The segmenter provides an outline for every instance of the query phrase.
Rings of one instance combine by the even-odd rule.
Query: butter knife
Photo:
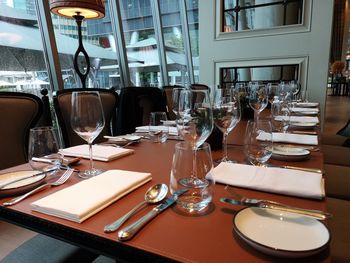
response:
[[[282,168],[287,169],[302,170],[300,171],[312,172],[316,173],[323,174],[323,171],[319,169],[313,168],[309,168],[293,166],[285,165],[281,165],[267,164],[267,167]]]
[[[129,240],[144,226],[155,217],[170,206],[175,203],[178,197],[179,196],[188,191],[188,189],[184,188],[175,192],[172,196],[168,198],[161,204],[153,208],[151,211],[141,218],[134,223],[124,228],[118,232],[118,239],[121,241],[125,241]]]
[[[263,208],[275,210],[294,213],[313,218],[319,220],[324,220],[332,217],[332,214],[318,210],[305,209],[291,206],[272,201],[255,199],[251,199],[245,198],[247,199],[238,200],[227,198],[220,198],[221,203],[222,202],[227,203],[234,205],[238,205]]]
[[[35,177],[46,174],[52,172],[56,171],[56,170],[60,168],[54,168],[52,169],[38,173],[28,176],[23,177],[16,179],[13,180],[5,183],[1,185],[0,186],[0,190],[7,186],[20,181]]]

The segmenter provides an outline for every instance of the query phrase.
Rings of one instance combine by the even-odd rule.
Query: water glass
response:
[[[35,170],[42,171],[46,171],[54,169],[58,170],[62,163],[63,157],[58,152],[61,146],[57,137],[56,131],[51,127],[39,127],[30,129],[29,137],[28,160],[31,167]]]
[[[274,131],[286,133],[290,124],[291,113],[289,104],[283,103],[279,101],[277,96],[275,96],[275,99],[272,104],[271,111],[271,122],[273,130]]]
[[[193,155],[193,150],[189,143],[183,142],[175,144],[175,151],[173,157],[170,179],[170,189],[171,193],[183,188],[188,188],[189,190],[178,198],[177,203],[177,207],[182,211],[193,214],[198,214],[206,211],[213,197],[214,179],[212,173],[213,165],[210,146],[208,143],[204,143],[197,149],[195,158]],[[193,178],[193,160],[195,160],[196,178]],[[192,182],[189,185],[188,182]]]
[[[169,126],[165,125],[165,123],[167,120],[167,116],[165,112],[151,112],[150,114],[149,131],[149,135],[152,142],[166,143],[169,133]]]
[[[244,149],[245,155],[247,159],[251,164],[259,166],[263,166],[268,161],[272,154],[273,139],[272,134],[272,126],[270,120],[256,120],[254,121],[248,121],[246,129],[245,137],[244,142]]]

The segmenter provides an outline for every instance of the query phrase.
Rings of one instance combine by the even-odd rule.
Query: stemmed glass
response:
[[[234,88],[219,88],[215,90],[213,105],[213,111],[214,123],[223,134],[223,155],[222,159],[217,162],[234,162],[228,159],[227,148],[227,137],[230,132],[234,129],[241,118],[241,111],[240,106],[239,97]]]
[[[209,95],[208,90],[196,90],[184,89],[180,91],[179,102],[179,110],[176,121],[177,129],[182,136],[186,143],[189,143],[193,153],[193,161],[192,174],[190,178],[184,179],[180,183],[184,186],[192,187],[196,186],[200,187],[207,183],[196,176],[196,152],[199,146],[201,146],[211,133],[213,129],[213,115]]]
[[[272,149],[273,143],[271,122],[267,120],[261,120],[257,119],[259,120],[253,121],[249,120],[247,125],[244,142],[244,150],[248,161],[252,164],[258,166],[264,166],[265,164],[270,158],[272,154]]]
[[[291,92],[293,96],[293,101],[297,101],[297,96],[299,93],[301,89],[300,83],[295,80],[291,80],[289,84]]]
[[[255,114],[255,120],[259,118],[260,111],[261,112],[266,108],[268,101],[268,95],[267,86],[264,84],[256,82],[250,82],[248,88],[249,86],[249,103],[250,107],[254,110]]]
[[[268,94],[268,99],[271,105],[272,105],[273,101],[275,97],[275,96],[279,96],[279,85],[275,83],[269,83],[267,84]]]
[[[95,176],[103,172],[103,170],[95,169],[93,163],[92,144],[95,139],[100,133],[103,130],[105,123],[102,105],[99,93],[95,91],[84,91],[80,92],[72,92],[72,106],[71,125],[73,130],[83,139],[88,142],[89,148],[90,166],[88,170],[84,171],[83,175],[86,177],[90,177]]]
[[[172,110],[176,116],[178,115],[179,111],[179,98],[181,90],[185,89],[183,88],[173,88],[172,91]]]

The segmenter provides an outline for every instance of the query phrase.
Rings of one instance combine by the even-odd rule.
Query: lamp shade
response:
[[[66,17],[71,18],[78,14],[82,16],[86,19],[96,19],[105,17],[105,12],[103,0],[77,0],[73,1],[65,0],[50,0],[50,8],[51,12],[57,15]]]

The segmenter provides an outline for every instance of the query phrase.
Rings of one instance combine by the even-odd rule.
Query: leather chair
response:
[[[30,128],[34,127],[42,114],[43,106],[41,99],[34,95],[25,93],[9,92],[0,92],[0,127],[1,125],[0,134],[0,160],[1,158],[0,166],[0,170],[27,162],[28,141]]]
[[[98,91],[100,95],[105,119],[105,126],[98,137],[96,138],[94,142],[100,142],[104,140],[103,137],[105,135],[112,135],[115,130],[115,123],[116,113],[119,101],[119,95],[115,91],[106,89],[91,89],[93,88],[85,89],[78,88],[76,89],[70,89],[57,91],[53,98],[54,107],[56,112],[59,125],[61,129],[62,135],[65,145],[65,147],[69,147],[82,144],[86,144],[86,142],[75,133],[70,124],[71,112],[71,98],[72,92],[77,91]]]
[[[127,134],[135,132],[135,128],[139,126],[148,125],[150,112],[157,111],[161,111],[166,112],[166,100],[162,90],[158,88],[152,87],[126,87],[122,89],[120,95],[120,103],[118,111],[117,120],[117,135]]]

